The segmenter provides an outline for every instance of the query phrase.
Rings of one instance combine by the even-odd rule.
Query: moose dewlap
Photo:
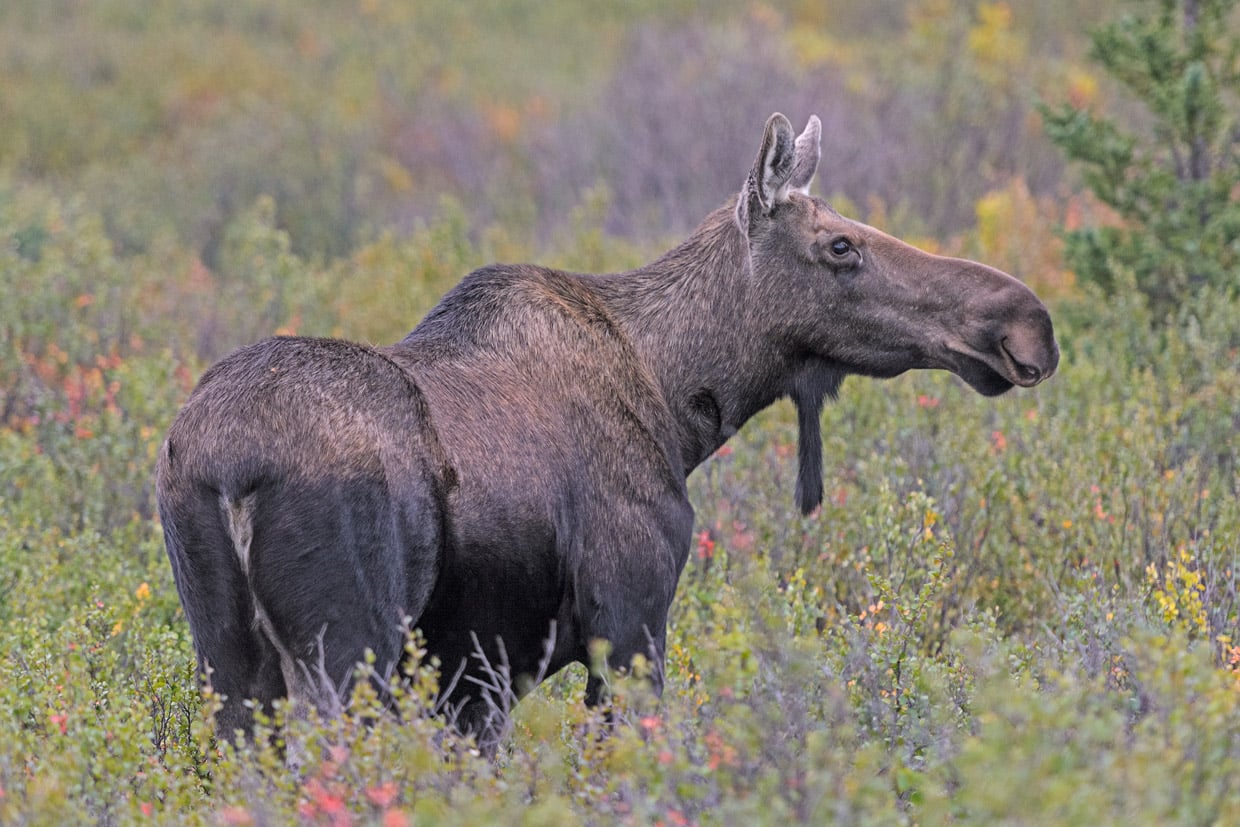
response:
[[[207,371],[174,422],[159,455],[157,493],[169,556],[201,670],[224,700],[216,725],[225,736],[250,727],[249,698],[268,708],[279,697],[335,712],[366,649],[374,651],[378,671],[395,675],[403,650],[402,619],[411,618],[442,665],[445,698],[459,728],[493,747],[503,703],[487,694],[476,647],[493,663],[506,659],[514,676],[546,676],[573,662],[589,663],[591,641],[607,640],[609,667],[623,670],[639,652],[655,663],[651,681],[660,691],[668,609],[690,549],[693,519],[685,477],[759,411],[786,395],[797,404],[800,426],[799,506],[810,512],[822,498],[820,408],[848,374],[887,378],[917,368],[946,368],[986,396],[1037,384],[1054,373],[1059,355],[1048,311],[1017,279],[975,262],[930,255],[839,214],[808,191],[820,159],[820,123],[814,116],[798,138],[783,114],[769,118],[755,163],[738,195],[713,213],[682,244],[642,269],[610,275],[573,274],[530,265],[486,267],[465,277],[405,339],[386,348],[299,337],[272,338],[234,353]],[[588,678],[586,702],[600,701],[605,679]]]

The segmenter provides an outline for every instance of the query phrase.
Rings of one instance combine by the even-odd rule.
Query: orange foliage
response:
[[[122,384],[114,375],[123,364],[123,359],[116,351],[96,356],[93,363],[80,363],[72,360],[67,352],[53,342],[47,344],[42,354],[24,353],[24,362],[32,377],[52,401],[50,408],[50,421],[71,427],[76,439],[93,439],[103,416],[118,417],[122,414],[117,401]],[[11,413],[4,426],[24,433],[46,420],[37,412],[23,408]]]
[[[511,144],[520,136],[522,125],[522,117],[520,111],[511,105],[503,104],[492,104],[486,108],[485,113],[486,120],[490,129],[500,141],[506,144]]]
[[[300,57],[311,60],[316,60],[323,56],[325,49],[321,38],[313,29],[307,28],[302,30],[298,36],[296,43],[297,52]]]
[[[1033,197],[1023,179],[1014,179],[1001,189],[994,190],[981,198],[975,206],[977,223],[976,238],[976,257],[1020,278],[1043,295],[1060,295],[1073,291],[1076,277],[1063,265],[1063,243],[1056,230],[1064,223],[1063,208],[1052,199]]]
[[[1068,101],[1075,109],[1084,109],[1089,107],[1097,101],[1099,93],[1099,85],[1096,77],[1079,67],[1071,67],[1067,73],[1066,84]]]

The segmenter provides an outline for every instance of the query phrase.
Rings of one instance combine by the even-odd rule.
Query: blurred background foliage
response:
[[[988,1],[912,0],[529,2],[418,0],[6,0],[0,17],[0,823],[350,824],[605,823],[1235,823],[1240,821],[1240,615],[1236,586],[1240,507],[1237,245],[1237,20],[1229,0]],[[428,712],[435,676],[419,672],[402,701],[403,725],[290,721],[325,749],[297,776],[266,746],[235,751],[213,741],[152,505],[151,472],[162,434],[204,367],[234,347],[274,333],[337,335],[378,343],[401,338],[461,275],[488,261],[531,260],[586,271],[625,270],[658,254],[739,189],[771,111],[824,119],[824,156],[816,189],[842,211],[941,253],[978,258],[1019,276],[1050,300],[1064,354],[1059,376],[1035,390],[983,401],[946,374],[913,374],[884,384],[851,379],[823,416],[828,495],[820,512],[803,519],[793,506],[794,416],[783,404],[768,411],[692,478],[699,530],[672,614],[666,699],[656,708],[636,684],[620,692],[619,730],[606,740],[580,704],[582,673],[570,669],[520,705],[511,742],[494,766],[445,740]],[[1208,160],[1205,177],[1175,172],[1197,144]]]
[[[1099,84],[1082,62],[1081,26],[1101,17],[1107,5],[1053,0],[1024,7],[925,0],[766,4],[725,0],[701,10],[696,3],[396,2],[50,2],[14,0],[0,9],[0,163],[20,180],[41,181],[86,200],[124,253],[140,252],[171,238],[217,268],[228,225],[268,195],[296,253],[317,260],[344,256],[388,230],[404,234],[435,214],[444,194],[462,203],[472,227],[496,223],[539,243],[553,237],[590,188],[605,184],[610,197],[603,225],[610,234],[640,238],[685,232],[738,186],[721,172],[747,168],[755,124],[774,110],[823,116],[827,151],[820,187],[869,211],[874,202],[909,228],[939,238],[971,228],[977,199],[1020,178],[1035,198],[1058,191],[1064,163],[1043,135],[1032,105],[1038,97],[1093,99]]]

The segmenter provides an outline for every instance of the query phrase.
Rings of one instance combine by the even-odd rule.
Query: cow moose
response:
[[[1060,357],[1048,310],[1021,281],[980,263],[928,254],[840,214],[808,191],[820,161],[820,121],[813,116],[798,138],[782,113],[769,118],[754,165],[739,193],[714,212],[679,246],[639,270],[607,275],[569,273],[531,265],[483,267],[462,279],[403,341],[385,348],[307,337],[275,337],[241,349],[207,370],[172,425],[158,457],[157,499],[176,586],[191,628],[199,669],[222,699],[216,730],[227,738],[252,727],[252,701],[268,709],[279,697],[335,714],[368,649],[378,671],[393,674],[405,653],[402,620],[410,618],[445,675],[444,704],[455,711],[457,727],[493,749],[502,723],[488,694],[484,661],[506,663],[520,690],[575,661],[590,666],[592,641],[607,641],[607,667],[623,671],[639,653],[651,659],[653,690],[661,691],[667,614],[690,549],[694,517],[685,478],[759,411],[788,395],[799,412],[800,443],[796,498],[807,514],[822,500],[820,409],[848,374],[890,378],[911,369],[946,368],[984,396],[1036,385],[1055,372]],[[606,694],[605,670],[594,669],[586,684],[586,703],[597,704]]]

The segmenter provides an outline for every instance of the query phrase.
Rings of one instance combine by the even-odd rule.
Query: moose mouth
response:
[[[954,372],[977,392],[985,396],[998,396],[1013,388],[1015,384],[984,361],[971,357],[964,357],[957,362]]]
[[[951,348],[950,369],[975,390],[984,396],[996,396],[1004,393],[1015,386],[1030,387],[1037,385],[1054,371],[1045,371],[1038,366],[1024,361],[1013,354],[1008,338],[1003,338],[997,345],[993,353],[985,353],[969,348]]]

